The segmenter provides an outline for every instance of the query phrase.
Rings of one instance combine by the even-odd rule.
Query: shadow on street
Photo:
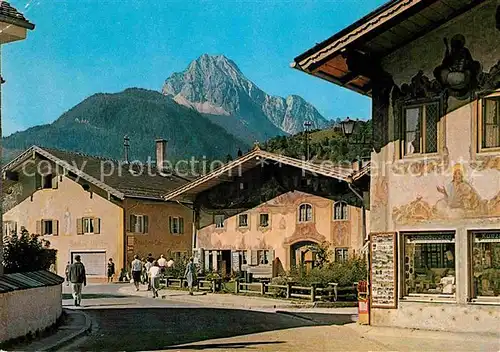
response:
[[[263,341],[264,342],[257,342],[225,343],[221,343],[205,344],[195,345],[176,347],[168,347],[163,349],[166,350],[202,350],[209,349],[207,350],[214,349],[241,349],[251,347],[257,347],[260,345],[276,345],[283,344],[283,341],[271,341],[267,342]]]
[[[324,325],[341,325],[352,322],[350,314],[339,314],[301,313],[302,317],[279,313],[232,309],[194,308],[136,308],[120,309],[113,308],[109,309],[95,309],[86,311],[92,318],[95,325],[91,334],[78,346],[73,347],[82,351],[95,350],[118,351],[157,350],[166,349],[172,346],[219,338],[226,338],[235,336],[302,327]],[[191,346],[190,349],[214,348],[218,346],[207,344],[198,346]],[[234,346],[219,346],[223,348],[243,348],[243,344],[234,344]],[[284,343],[275,340],[275,344]],[[174,347],[178,350],[184,348]]]
[[[82,293],[82,299],[83,301],[87,299],[94,299],[113,298],[127,298],[127,296],[123,295],[113,294],[95,293]],[[71,293],[63,293],[62,295],[62,299],[64,300],[69,299],[73,299],[73,297]]]

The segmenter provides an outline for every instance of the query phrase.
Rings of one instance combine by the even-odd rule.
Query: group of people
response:
[[[159,259],[155,260],[150,253],[146,260],[140,260],[138,255],[135,255],[131,265],[132,279],[137,292],[139,289],[139,285],[142,283],[148,285],[148,291],[151,290],[154,298],[158,297],[159,281],[160,277],[164,275],[167,268],[173,268],[174,262],[171,258],[168,262],[162,254]],[[190,295],[193,295],[193,289],[196,273],[196,268],[193,262],[193,258],[190,259],[185,271],[184,276],[187,279]]]

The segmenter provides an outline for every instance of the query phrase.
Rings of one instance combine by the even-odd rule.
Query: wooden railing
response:
[[[263,282],[255,283],[247,283],[237,281],[235,284],[235,294],[244,293],[248,294],[269,295],[273,295],[282,296],[287,299],[294,298],[307,299],[313,302],[322,300],[327,301],[355,301],[357,298],[357,292],[356,285],[344,287],[338,287],[338,283],[331,283],[326,287],[317,287],[316,285],[306,286],[299,286],[292,283],[288,283],[285,285],[272,284]]]
[[[263,282],[255,282],[251,283],[235,281],[234,289],[234,293],[238,294],[242,293],[246,294],[267,295],[278,296],[289,299],[292,298],[306,299],[313,302],[320,301],[357,301],[357,287],[356,283],[351,286],[339,287],[337,283],[330,283],[325,287],[317,287],[317,285],[305,286],[296,285],[293,283],[288,283],[284,285],[274,284]],[[209,280],[199,277],[196,286],[199,291],[205,291],[216,292],[220,290],[220,280]],[[183,278],[164,277],[159,280],[167,287],[183,288],[187,286],[187,280]]]

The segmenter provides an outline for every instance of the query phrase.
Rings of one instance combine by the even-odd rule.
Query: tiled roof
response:
[[[43,156],[72,172],[91,183],[120,198],[127,197],[150,198],[162,200],[164,194],[185,184],[191,180],[173,173],[163,176],[157,172],[153,164],[149,167],[145,164],[142,172],[135,166],[130,166],[118,161],[101,157],[86,155],[81,153],[61,150],[57,149],[34,146],[25,151],[17,157],[4,166],[4,170],[13,169],[34,152]]]
[[[6,1],[0,0],[0,21],[8,23],[15,25],[32,30],[36,27],[31,23],[24,17],[25,16],[13,7]]]
[[[130,197],[149,198],[156,198],[161,199],[164,194],[170,190],[177,188],[188,182],[188,180],[174,174],[170,176],[160,176],[156,171],[153,164],[150,168],[150,173],[146,165],[142,171],[136,167],[131,173],[129,166],[114,160],[72,152],[49,148],[42,147],[42,149],[56,157],[67,162],[72,165],[76,166],[81,171]]]

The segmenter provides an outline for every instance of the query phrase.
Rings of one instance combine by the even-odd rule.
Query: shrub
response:
[[[312,284],[316,284],[320,286],[325,286],[329,283],[337,283],[340,287],[345,286],[350,286],[359,281],[366,280],[367,276],[366,262],[364,258],[352,258],[345,262],[339,262],[329,263],[321,267],[315,267],[307,272],[302,268],[291,271],[290,275],[293,281],[305,286],[309,286]]]
[[[4,236],[4,249],[3,262],[5,269],[5,273],[17,273],[41,270],[49,270],[51,266],[56,262],[56,249],[50,249],[50,242],[45,240],[38,235],[31,234],[22,226],[20,235],[13,233],[8,236]]]
[[[287,278],[282,276],[278,276],[280,277],[276,277],[272,278],[270,284],[273,285],[286,285],[288,282]],[[286,297],[286,289],[282,288],[276,288],[272,287],[271,289],[270,287],[270,292],[272,292],[275,297]]]

